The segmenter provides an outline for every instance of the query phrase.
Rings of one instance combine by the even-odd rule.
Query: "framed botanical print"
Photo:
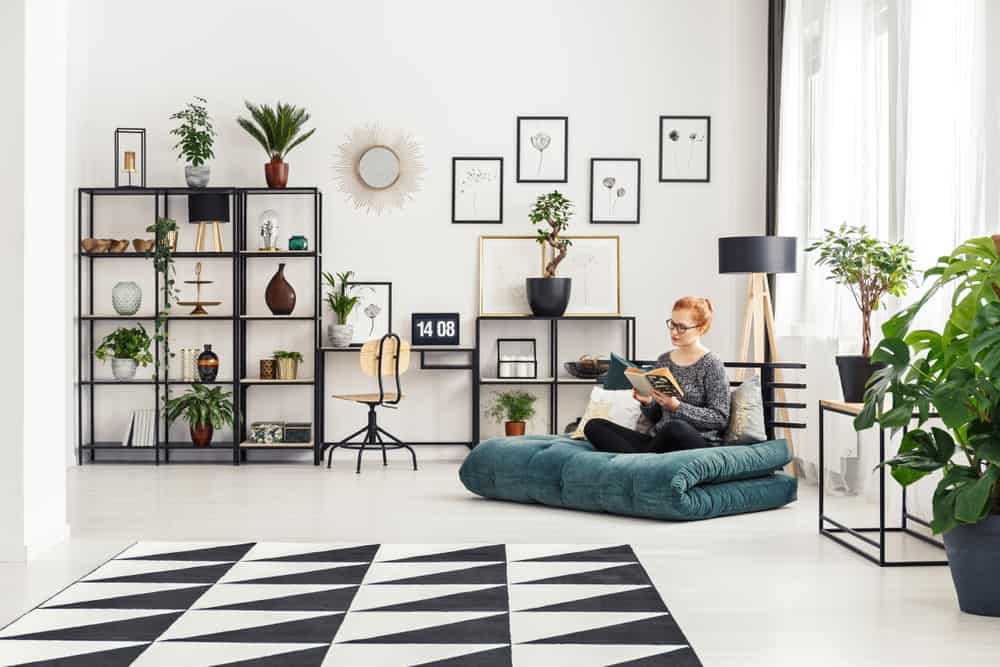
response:
[[[359,297],[359,301],[352,310],[348,318],[348,324],[353,324],[353,335],[351,346],[357,347],[374,338],[378,338],[392,331],[392,282],[348,282],[349,294]]]
[[[542,276],[542,248],[533,236],[481,236],[479,240],[480,248],[480,315],[531,315],[526,292],[525,278]]]
[[[558,267],[558,276],[572,278],[571,296],[565,314],[566,316],[595,315],[621,315],[620,252],[620,238],[616,236],[567,236],[572,242],[569,252]]]
[[[503,157],[452,157],[452,224],[501,224],[503,220]]]
[[[640,220],[640,197],[641,163],[640,158],[592,158],[590,162],[590,223],[599,223],[638,224]]]
[[[516,169],[517,182],[558,183],[567,183],[568,165],[568,117],[540,116],[521,116],[517,118]]]
[[[710,162],[711,118],[707,116],[659,116],[659,182],[710,182]]]

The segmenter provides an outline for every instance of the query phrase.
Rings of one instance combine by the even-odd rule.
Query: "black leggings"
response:
[[[681,450],[702,448],[710,446],[707,440],[688,423],[680,420],[669,421],[661,426],[654,437],[617,424],[605,419],[597,418],[587,422],[584,431],[587,440],[599,451],[618,453],[661,453]]]

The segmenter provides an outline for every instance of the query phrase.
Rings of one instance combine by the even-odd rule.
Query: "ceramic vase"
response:
[[[294,235],[288,239],[288,247],[289,251],[308,251],[308,241],[306,237],[302,235]]]
[[[287,184],[289,169],[289,165],[276,157],[269,162],[265,164],[265,176],[267,184],[269,188],[285,188]]]
[[[265,303],[274,315],[289,315],[293,312],[296,302],[296,295],[295,291],[291,285],[285,278],[284,274],[285,264],[280,263],[277,271],[268,283],[265,293]]]
[[[138,365],[136,360],[128,358],[124,359],[112,358],[112,373],[116,380],[123,381],[134,379]]]
[[[212,345],[206,344],[202,353],[198,356],[197,363],[197,367],[200,381],[204,383],[214,382],[218,374],[219,366],[219,358],[212,350]]]
[[[210,176],[210,166],[203,164],[197,167],[190,165],[185,166],[185,178],[189,187],[194,188],[203,188],[208,185]]]
[[[141,305],[142,293],[141,289],[137,283],[130,281],[123,281],[115,284],[112,290],[112,302],[115,312],[120,315],[127,316],[133,315],[137,313]]]
[[[331,324],[328,328],[328,335],[331,346],[339,348],[348,347],[353,339],[353,325],[347,324]]]

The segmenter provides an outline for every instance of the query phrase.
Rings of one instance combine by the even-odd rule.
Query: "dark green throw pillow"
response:
[[[631,383],[626,379],[624,374],[626,368],[635,368],[636,364],[613,352],[610,355],[610,365],[604,381],[604,388],[608,390],[627,390],[632,388]]]

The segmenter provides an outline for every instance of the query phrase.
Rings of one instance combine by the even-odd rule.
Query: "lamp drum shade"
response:
[[[720,274],[733,273],[751,274],[756,273],[772,274],[777,273],[796,273],[796,257],[797,239],[793,237],[769,236],[745,236],[723,237],[718,239],[718,261]]]
[[[222,193],[200,193],[188,195],[189,213],[189,222],[193,224],[216,223],[228,223],[230,219],[229,215],[230,211],[228,194]]]

